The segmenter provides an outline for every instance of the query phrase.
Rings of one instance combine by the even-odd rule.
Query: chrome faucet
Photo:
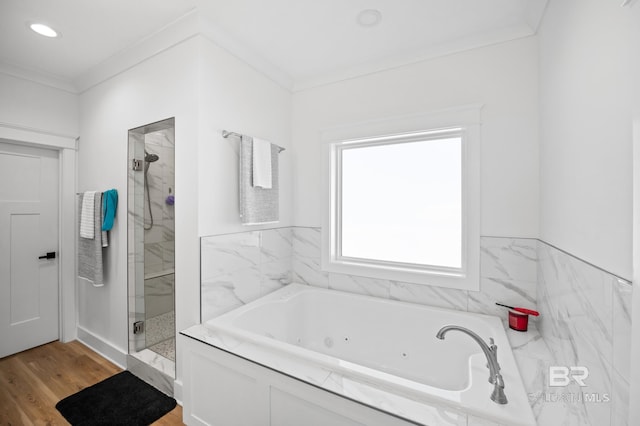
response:
[[[507,404],[508,401],[504,392],[504,381],[502,376],[500,373],[500,366],[497,359],[497,347],[494,342],[494,338],[490,338],[490,343],[488,346],[482,338],[472,331],[464,327],[453,325],[448,325],[443,327],[437,332],[436,337],[441,340],[444,340],[445,335],[448,331],[455,330],[465,333],[475,340],[480,346],[487,359],[489,371],[489,382],[494,385],[494,389],[490,397],[491,400],[499,404]]]

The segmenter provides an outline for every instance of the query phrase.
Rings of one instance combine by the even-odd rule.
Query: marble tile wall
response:
[[[145,312],[147,320],[156,316],[172,312],[174,308],[174,282],[175,234],[174,205],[167,204],[166,200],[169,195],[174,194],[175,170],[175,152],[174,129],[170,128],[144,134],[144,148],[147,153],[158,155],[158,160],[149,164],[146,176],[150,198],[150,206],[145,195],[144,204],[144,269],[145,277],[144,290]],[[150,208],[153,214],[153,227],[151,220]]]
[[[165,314],[170,313],[174,311],[174,301],[175,273],[168,274],[155,277],[149,277],[144,280],[144,292],[145,314],[147,319],[153,318]],[[175,334],[175,330],[172,330],[172,334]]]
[[[506,324],[506,310],[496,306],[495,302],[528,307],[542,312],[539,318],[530,317],[531,334],[507,331],[538,422],[545,425],[570,425],[574,424],[625,425],[628,408],[631,320],[631,287],[629,283],[535,239],[481,237],[481,280],[479,292],[467,291],[325,272],[321,271],[320,228],[304,227],[292,227],[202,238],[202,321],[234,308],[291,282],[392,299],[500,316]],[[566,387],[549,387],[549,369],[550,365],[569,366],[588,366],[590,374],[585,389],[573,384]],[[570,401],[585,394],[607,396],[610,402]]]
[[[175,169],[175,151],[174,132],[172,128],[145,134],[144,149],[150,154],[158,155],[158,160],[149,164],[147,178],[153,216],[153,225],[151,229],[147,229],[151,224],[151,219],[148,202],[144,199],[144,214],[145,230],[144,234],[145,254],[145,275],[172,270],[174,266],[175,228],[174,222],[174,205],[167,204],[166,200],[169,195],[174,195]]]
[[[566,387],[558,387],[545,390],[546,394],[565,396],[585,394],[598,396],[604,400],[608,396],[609,402],[575,401],[545,402],[545,408],[549,419],[562,416],[562,424],[627,425],[630,359],[631,313],[631,284],[574,257],[543,242],[538,242],[538,306],[541,313],[539,328],[552,353],[552,363],[562,366],[586,366],[590,373],[585,381],[586,387],[581,387],[574,383]]]
[[[201,321],[205,321],[266,294],[292,282],[292,228],[281,228],[205,237],[201,238]]]
[[[481,267],[481,292],[474,292],[342,274],[322,272],[320,265],[320,228],[302,227],[289,227],[263,231],[255,231],[217,236],[202,237],[201,244],[202,317],[203,321],[241,305],[291,282],[297,282],[310,285],[398,300],[501,316],[506,319],[506,310],[496,306],[495,302],[536,308],[536,240],[486,237],[482,238]]]
[[[480,292],[475,292],[388,280],[384,280],[334,273],[322,272],[320,266],[321,253],[320,248],[321,237],[320,228],[302,227],[293,227],[293,281],[316,286],[392,299],[499,316],[506,320],[506,310],[495,305],[496,302],[536,308],[537,255],[535,239],[526,239],[481,237],[481,274]]]

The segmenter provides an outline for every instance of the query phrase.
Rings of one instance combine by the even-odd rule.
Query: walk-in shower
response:
[[[172,393],[172,384],[175,373],[175,274],[174,270],[175,236],[174,206],[175,200],[175,142],[174,138],[175,128],[174,119],[170,119],[129,130],[128,205],[128,251],[129,255],[128,270],[129,306],[129,347],[128,368],[168,393]]]

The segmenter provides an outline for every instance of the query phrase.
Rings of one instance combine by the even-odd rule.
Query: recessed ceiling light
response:
[[[358,24],[364,27],[372,27],[377,25],[381,22],[382,16],[380,11],[375,9],[367,9],[362,11],[358,15],[357,20]]]
[[[59,37],[59,33],[50,27],[44,24],[38,23],[29,23],[29,28],[35,32],[41,35],[46,37],[53,38]]]

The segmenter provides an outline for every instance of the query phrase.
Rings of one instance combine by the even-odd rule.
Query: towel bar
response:
[[[230,136],[235,136],[239,138],[242,138],[243,135],[239,133],[235,132],[225,131],[227,130],[222,130],[222,134],[223,138],[227,138]],[[285,148],[278,145],[274,144],[279,150],[279,152],[281,152],[285,150]]]

